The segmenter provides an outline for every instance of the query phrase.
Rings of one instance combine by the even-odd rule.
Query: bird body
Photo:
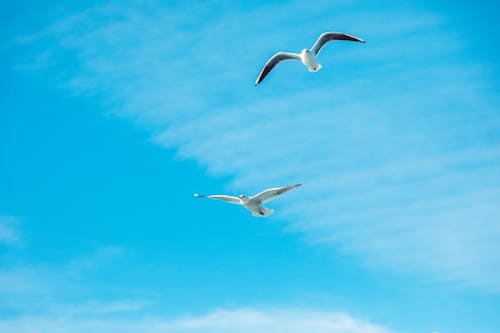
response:
[[[282,194],[302,185],[302,183],[293,185],[279,188],[273,188],[265,190],[256,195],[250,197],[246,195],[242,194],[237,197],[233,196],[223,195],[212,195],[206,196],[198,194],[194,194],[194,196],[202,198],[206,198],[225,201],[229,203],[238,204],[251,211],[253,216],[260,217],[268,217],[275,211],[263,206],[263,204],[269,201]]]
[[[320,35],[318,39],[310,49],[303,49],[300,54],[287,52],[279,52],[274,55],[267,61],[256,80],[255,85],[259,85],[263,80],[276,65],[282,61],[287,60],[299,60],[307,67],[310,72],[318,72],[322,67],[317,61],[317,56],[326,44],[334,40],[342,40],[360,42],[364,43],[365,41],[361,38],[346,34],[337,32],[327,32]]]
[[[316,57],[312,52],[307,49],[303,49],[301,52],[300,57],[301,62],[307,67],[310,72],[315,72],[319,71],[322,67],[317,61]]]
[[[267,208],[263,206],[262,205],[259,200],[253,199],[252,201],[252,198],[245,195],[240,195],[239,197],[241,201],[241,204],[247,209],[251,211],[253,216],[262,217],[266,217],[270,215],[274,212],[274,210]]]

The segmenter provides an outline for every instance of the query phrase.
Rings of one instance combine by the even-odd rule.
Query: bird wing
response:
[[[302,185],[302,183],[301,183],[293,185],[279,188],[277,188],[267,189],[256,195],[251,197],[250,200],[256,202],[254,203],[261,204],[267,202],[282,194]]]
[[[261,71],[254,85],[258,85],[269,73],[279,62],[286,60],[300,60],[300,55],[295,53],[283,52],[278,52],[269,59]]]
[[[322,34],[321,34],[311,49],[311,51],[314,55],[318,55],[323,47],[329,42],[333,41],[334,40],[341,40],[361,42],[363,43],[366,42],[362,39],[355,36],[337,32],[326,32]]]
[[[212,195],[206,196],[198,194],[194,194],[195,197],[206,198],[212,199],[225,201],[229,203],[236,204],[241,204],[241,202],[239,198],[237,197],[225,195]]]

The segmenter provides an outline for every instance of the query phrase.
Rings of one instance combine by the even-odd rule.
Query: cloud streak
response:
[[[236,333],[257,332],[286,332],[290,333],[301,332],[336,333],[392,333],[388,328],[352,317],[348,314],[340,312],[318,312],[306,310],[272,309],[263,310],[249,309],[235,309],[233,310],[216,310],[205,315],[176,318],[145,317],[132,320],[107,318],[100,317],[86,318],[60,316],[48,317],[23,317],[7,320],[0,320],[0,330],[7,332],[36,332],[42,333],[49,332],[71,332],[75,333],[92,331],[96,333],[105,332],[133,332],[156,333],[164,332],[175,333],[232,332]]]
[[[106,298],[101,295],[88,299],[88,292],[83,292],[86,283],[80,278],[87,276],[97,269],[101,271],[122,256],[124,250],[115,246],[105,246],[87,254],[76,257],[59,266],[53,265],[41,265],[21,266],[0,271],[0,310],[8,309],[0,317],[0,332],[32,333],[67,332],[75,333],[92,331],[96,333],[107,332],[179,333],[230,332],[234,333],[259,332],[282,332],[293,333],[314,331],[320,333],[388,333],[395,332],[385,326],[366,319],[356,317],[344,311],[306,309],[286,306],[271,306],[224,308],[216,308],[201,314],[179,314],[166,316],[158,303],[152,298],[139,298],[130,290],[132,297],[126,298]],[[94,294],[98,287],[95,283],[92,287]]]
[[[123,256],[125,249],[115,246],[106,246],[97,249],[93,252],[73,258],[67,262],[59,265],[49,265],[45,263],[40,263],[28,265],[11,265],[0,268],[0,308],[6,309],[10,311],[34,314],[51,310],[68,310],[67,302],[77,295],[87,295],[89,287],[81,281],[91,278],[97,271],[101,274],[107,270],[113,270],[114,266]],[[72,309],[73,312],[81,312],[91,307],[95,313],[115,312],[136,309],[145,306],[145,304],[135,302],[131,303],[127,300],[103,303],[91,301]],[[98,290],[99,286],[94,284],[92,291]]]

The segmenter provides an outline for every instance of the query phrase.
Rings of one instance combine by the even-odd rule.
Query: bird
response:
[[[310,72],[318,72],[322,67],[317,61],[317,57],[325,45],[330,42],[336,40],[344,40],[365,43],[365,41],[358,37],[338,32],[326,32],[321,34],[314,44],[311,49],[303,49],[300,54],[287,52],[279,52],[272,56],[266,63],[257,78],[255,84],[256,87],[262,81],[277,64],[285,60],[299,60],[307,67]]]
[[[207,196],[198,194],[194,194],[195,197],[212,199],[225,201],[229,203],[242,205],[245,208],[251,211],[253,216],[258,217],[267,217],[271,215],[275,210],[267,208],[261,205],[272,200],[278,196],[304,184],[302,183],[292,185],[283,187],[267,189],[253,196],[248,196],[244,194],[239,195],[238,197],[226,195],[209,195]]]

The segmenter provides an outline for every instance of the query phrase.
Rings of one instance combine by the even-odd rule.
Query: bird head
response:
[[[240,198],[242,200],[246,200],[248,198],[245,194],[241,194],[237,197]]]

